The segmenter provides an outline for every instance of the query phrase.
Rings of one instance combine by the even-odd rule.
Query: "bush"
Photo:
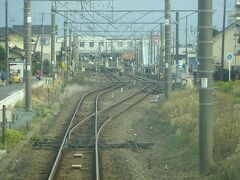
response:
[[[240,82],[239,80],[237,81],[224,82],[220,82],[220,81],[215,83],[216,86],[218,90],[219,91],[234,95],[235,96],[240,96]]]
[[[234,82],[233,81],[227,82],[218,81],[218,82],[215,83],[215,84],[219,91],[224,91],[222,92],[230,93],[233,89]]]

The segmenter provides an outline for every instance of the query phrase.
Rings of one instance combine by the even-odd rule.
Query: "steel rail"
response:
[[[84,98],[89,95],[94,93],[95,92],[106,89],[106,88],[110,88],[112,86],[108,87],[107,87],[91,91],[82,96],[78,103],[78,104],[75,110],[69,125],[66,131],[60,147],[58,151],[58,153],[54,162],[54,164],[49,175],[48,180],[53,180],[55,176],[61,159],[63,150],[65,145],[66,144],[68,135],[74,120],[76,116],[76,114],[78,111],[82,103]]]
[[[114,107],[119,104],[122,103],[128,99],[134,96],[138,93],[142,91],[148,87],[148,85],[145,86],[145,87],[140,90],[139,90],[135,93],[130,95],[125,98],[124,98],[117,102],[110,105],[111,106],[105,107],[106,108],[100,110],[100,111],[97,112],[100,113],[101,113],[109,109]],[[87,117],[83,119],[73,127],[69,133],[69,138],[68,136],[69,142],[71,137],[71,136],[74,131],[83,123],[87,121],[89,119],[95,115],[95,113],[93,113]],[[98,97],[98,100],[102,95],[104,94],[100,94]]]
[[[102,90],[109,89],[110,87],[110,89],[114,86],[109,86],[107,87],[106,87],[91,91],[83,95],[79,101],[77,106],[75,110],[69,125],[66,132],[65,133],[63,140],[59,149],[58,152],[57,156],[54,162],[54,164],[51,170],[50,174],[48,178],[48,180],[53,180],[56,174],[59,164],[61,160],[63,149],[68,139],[69,138],[67,138],[72,126],[74,120],[76,116],[76,114],[78,111],[83,101],[86,97],[87,96],[88,96],[94,93]]]
[[[133,103],[127,106],[110,116],[101,126],[98,130],[96,128],[95,131],[96,135],[95,144],[95,154],[96,170],[96,180],[100,180],[99,163],[99,155],[98,142],[100,134],[101,133],[103,128],[110,122],[111,122],[112,119],[120,114],[131,107],[135,105],[146,97],[152,92],[150,91],[148,92],[143,96]],[[97,113],[98,115],[97,108],[97,100],[96,102],[96,114],[95,123],[97,123]],[[158,88],[158,84],[157,83],[155,87],[152,91]]]
[[[136,104],[150,94],[151,92],[152,91],[158,88],[158,85],[156,85],[154,89],[146,93],[143,97],[139,99],[135,102],[127,106],[114,114],[110,117],[109,116],[108,121],[107,119],[99,129],[97,136],[97,140],[99,137],[99,133],[100,135],[101,131],[109,121],[111,121],[112,118],[116,116],[122,112],[123,112],[127,109]]]
[[[70,139],[72,134],[81,124],[85,122],[89,119],[95,115],[95,113],[92,113],[92,114],[85,118],[79,121],[81,122],[78,123],[74,126],[72,128],[69,132],[68,137],[68,142],[70,142]],[[119,88],[119,86],[115,87],[113,87],[106,90],[100,93],[101,94],[103,94],[108,93],[108,92],[113,90],[114,89]]]
[[[79,102],[72,118],[69,125],[64,137],[62,143],[60,147],[56,158],[54,162],[54,164],[51,170],[50,174],[48,178],[50,180],[54,179],[55,176],[60,162],[61,160],[62,154],[64,147],[68,141],[69,143],[70,141],[70,135],[69,137],[70,131],[72,135],[72,133],[75,129],[83,123],[84,122],[81,122],[76,125],[72,128],[73,122],[80,107],[85,97],[96,92],[101,90],[108,89],[110,88],[112,91],[112,86],[108,87],[107,87],[92,91],[87,93],[83,95],[79,101]],[[129,96],[127,97],[129,98],[125,98],[118,102],[113,104],[110,106],[99,111],[98,113],[103,112],[108,109],[117,105],[131,97],[142,91],[148,87],[148,85],[147,85],[136,93]],[[84,119],[84,121],[85,121],[90,118],[94,116],[97,113],[94,113]],[[98,99],[104,94],[103,92],[99,94],[97,98]],[[104,91],[105,93],[109,90],[105,91]],[[97,129],[97,125],[95,125],[96,127]],[[96,134],[97,136],[97,133]]]
[[[95,167],[96,175],[96,180],[100,180],[99,159],[98,144],[98,140],[99,134],[103,126],[103,125],[102,125],[99,130],[98,127],[98,113],[101,113],[99,112],[101,111],[98,112],[98,101],[100,97],[98,97],[96,98],[95,117],[95,165],[96,169]],[[147,85],[143,88],[134,94],[129,97],[126,98],[122,101],[121,102],[125,101],[136,95],[141,92],[149,86],[148,82]],[[115,104],[104,109],[102,111],[107,109],[112,108],[118,104],[120,103],[115,103]],[[124,110],[127,108],[123,108]],[[122,112],[121,110],[119,113]],[[149,93],[148,91],[147,95]],[[129,108],[129,106],[126,107]],[[113,117],[112,115],[111,117]],[[105,121],[104,125],[105,123],[106,123]]]

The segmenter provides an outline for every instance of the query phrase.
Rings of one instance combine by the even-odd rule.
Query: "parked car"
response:
[[[11,74],[9,79],[9,83],[20,83],[21,82],[21,78],[20,77],[17,73],[12,73],[14,74]]]

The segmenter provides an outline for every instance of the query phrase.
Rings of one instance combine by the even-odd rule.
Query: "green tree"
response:
[[[51,64],[49,60],[45,59],[43,62],[43,74],[46,75],[50,75],[51,65]]]
[[[221,33],[221,31],[220,31],[215,27],[214,26],[212,32],[213,30],[213,37],[214,37]]]
[[[4,48],[0,46],[0,70],[2,70],[6,69],[5,65],[6,67],[5,63],[6,65],[5,59],[6,55],[5,50]]]
[[[32,57],[32,73],[34,76],[37,70],[41,70],[41,57],[39,52],[35,52]]]

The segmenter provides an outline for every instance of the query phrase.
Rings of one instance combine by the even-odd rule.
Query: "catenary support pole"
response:
[[[5,0],[5,49],[6,55],[5,53],[6,69],[7,77],[8,77],[6,81],[6,86],[10,85],[9,84],[10,73],[9,58],[8,60],[9,56],[9,43],[8,45],[9,38],[8,40],[9,36],[8,23],[8,0]]]
[[[31,1],[29,0],[24,0],[24,41],[25,59],[25,74],[24,72],[25,78],[24,77],[25,83],[25,105],[26,111],[31,111],[32,109],[32,70],[31,64],[32,66],[31,53],[31,26],[32,22],[31,11]]]
[[[151,54],[150,58],[149,71],[150,69],[149,73],[151,74],[152,72],[153,58],[153,32],[151,32],[150,41],[151,45],[150,43],[150,50]]]
[[[186,59],[185,58],[186,70],[187,76],[189,76],[189,67],[188,52],[188,16],[186,16],[186,20],[185,18],[186,22],[185,37],[185,57]]]
[[[51,16],[51,30],[52,28],[51,33],[51,75],[53,78],[55,70],[56,66],[56,54],[55,50],[56,40],[56,1],[52,1]]]
[[[170,0],[165,0],[165,80],[165,95],[167,99],[169,98],[171,90],[172,90],[172,82],[171,61],[171,26],[171,7]]]
[[[164,71],[164,30],[163,23],[161,23],[160,26],[160,76],[162,76]],[[159,77],[162,78],[164,77]]]
[[[176,12],[176,66],[178,69],[179,61],[179,12]]]
[[[64,62],[66,66],[67,63],[67,67],[68,69],[67,58],[67,20],[65,17],[64,24]],[[65,66],[64,68],[64,83],[65,87],[67,83],[68,84],[67,70]]]
[[[6,105],[3,105],[2,108],[2,141],[3,147],[5,147],[6,135]]]
[[[198,28],[199,32],[198,43],[199,72],[200,83],[199,92],[199,169],[201,174],[205,174],[210,172],[211,166],[213,162],[213,129],[212,125],[213,117],[213,69],[212,64],[213,60],[212,53],[212,47],[213,43],[212,36],[212,13],[213,15],[212,6],[212,0],[198,0]]]
[[[176,42],[175,37],[175,33],[173,29],[172,34],[172,54],[171,59],[172,57],[172,63],[175,64],[173,63],[175,59],[175,40]]]
[[[73,56],[72,51],[73,53],[73,41],[72,43],[73,39],[73,34],[72,27],[69,27],[69,46],[68,51],[69,49],[68,58],[68,65],[69,63],[68,76],[70,77],[72,69],[71,70]]]
[[[222,40],[221,55],[221,65],[220,76],[220,80],[223,81],[223,77],[224,65],[224,60],[225,52],[224,54],[225,50],[225,31],[226,15],[226,0],[224,0],[224,4],[223,15],[223,20],[222,35]]]
[[[134,54],[135,58],[134,65],[134,72],[135,70],[134,74],[136,72],[137,64],[137,42],[135,38],[134,43]]]
[[[72,65],[73,69],[72,67],[73,73],[75,73],[77,69],[76,70],[77,60],[77,49],[78,45],[77,41],[78,43],[78,39],[77,35],[74,35],[73,42],[73,61]]]
[[[179,12],[176,12],[176,37],[175,41],[176,47],[176,52],[175,56],[176,62],[176,70],[175,79],[175,83],[178,83],[178,78],[179,74],[178,76],[179,70],[178,72],[179,66]]]
[[[43,70],[44,58],[43,54],[44,50],[44,42],[45,44],[44,39],[44,13],[41,13],[42,17],[41,32],[41,76],[43,76]]]

